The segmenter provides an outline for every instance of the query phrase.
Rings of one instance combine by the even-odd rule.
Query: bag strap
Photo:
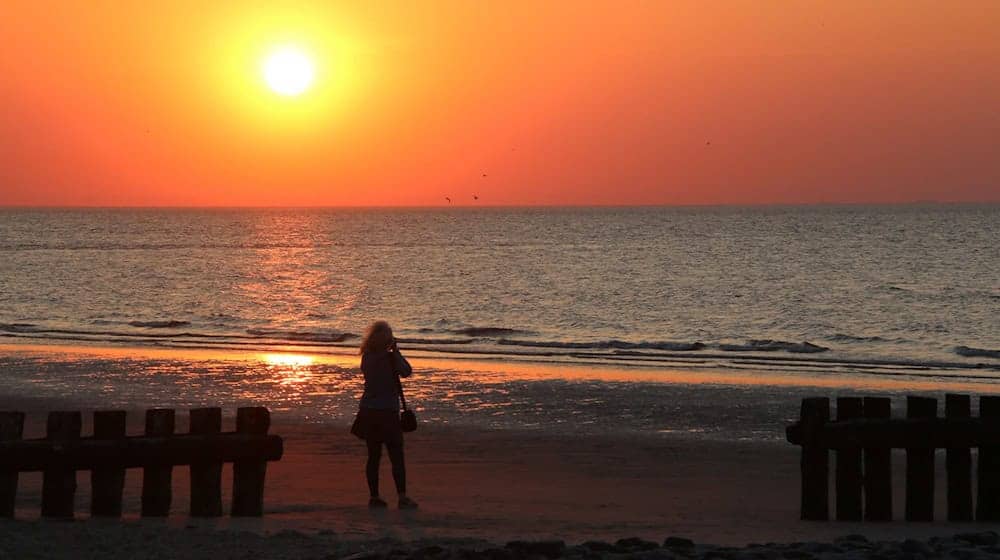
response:
[[[407,410],[407,406],[400,377],[398,373],[394,370],[394,374],[398,390],[399,396],[401,400],[403,411]]]

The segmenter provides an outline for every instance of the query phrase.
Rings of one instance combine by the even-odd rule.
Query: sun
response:
[[[274,92],[286,96],[297,96],[305,92],[312,85],[315,75],[314,63],[306,53],[296,47],[286,46],[272,51],[265,59],[262,66],[262,70],[265,81]]]

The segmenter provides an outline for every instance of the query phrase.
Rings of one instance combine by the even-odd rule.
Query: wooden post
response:
[[[17,489],[19,474],[17,470],[2,470],[0,474],[0,517],[13,517],[15,509]],[[0,412],[0,441],[20,440],[23,436],[24,412]]]
[[[972,500],[971,467],[971,451],[968,447],[958,448],[948,447],[946,453],[946,461],[948,492],[948,521],[971,521],[973,517]],[[971,398],[967,395],[947,394],[945,405],[945,414],[947,419],[965,419],[971,417]]]
[[[201,462],[190,465],[190,515],[198,517],[216,517],[222,515],[221,483],[222,463],[216,462]],[[221,432],[221,409],[217,407],[194,409],[190,411],[190,434],[215,434]]]
[[[891,462],[891,447],[870,447],[863,450],[864,475],[864,490],[865,506],[864,517],[866,521],[888,521],[892,519]],[[889,419],[891,415],[891,399],[883,397],[864,397],[863,402],[863,411],[865,419]]]
[[[828,492],[828,448],[813,444],[816,436],[829,419],[829,399],[824,397],[803,398],[800,415],[800,422],[803,432],[803,440],[801,460],[801,519],[806,520],[827,520],[829,515]]]
[[[860,448],[836,450],[836,520],[841,521],[860,521],[862,517],[862,452]],[[863,418],[863,399],[854,397],[842,397],[837,399],[837,422]]]
[[[144,466],[143,473],[142,498],[142,517],[163,517],[169,515],[172,498],[172,465]],[[173,409],[151,409],[146,411],[145,422],[145,436],[161,436],[168,437],[174,434],[175,426],[175,413]]]
[[[261,516],[263,512],[263,493],[267,461],[258,461],[235,461],[233,465],[233,490],[231,516]],[[244,407],[237,410],[236,432],[249,434],[266,435],[270,425],[270,417],[268,409],[264,407]]]
[[[1000,521],[1000,446],[980,446],[978,460],[978,484],[976,518],[979,521]],[[1000,396],[981,396],[980,401],[980,417],[983,423],[994,425],[1000,422]]]
[[[42,517],[67,517],[72,518],[74,514],[74,496],[76,488],[76,474],[74,470],[57,466],[53,466],[43,471],[42,509],[41,513]],[[57,442],[80,438],[81,428],[81,412],[50,412],[47,421],[47,438],[54,442],[54,447],[58,457],[59,446]]]
[[[911,448],[906,448],[906,498],[905,515],[907,521],[932,521],[934,506],[934,467],[935,449],[931,447]],[[936,418],[937,410],[937,403],[936,398],[907,396],[907,418],[914,419]]]
[[[125,475],[125,469],[120,467],[102,467],[91,470],[91,476],[92,494],[91,499],[91,516],[103,516],[120,517],[122,512],[122,498]],[[126,434],[126,411],[95,411],[94,416],[94,439],[117,439],[124,438]]]

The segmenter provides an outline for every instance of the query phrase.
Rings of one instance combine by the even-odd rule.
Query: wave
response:
[[[496,343],[503,345],[561,349],[585,349],[589,350],[612,349],[621,349],[626,350],[643,349],[677,351],[694,351],[704,349],[706,345],[700,342],[629,342],[616,339],[592,342],[533,341],[518,339],[498,339]]]
[[[36,325],[20,324],[0,324],[0,332],[25,334],[30,335],[47,335],[51,334],[83,336],[88,337],[98,336],[113,337],[129,337],[141,339],[149,339],[190,338],[213,339],[247,338],[233,335],[186,332],[172,332],[168,333],[154,332],[126,332],[110,330],[91,330],[47,328]]]
[[[33,324],[29,323],[0,323],[0,331],[13,332],[33,332],[34,329],[38,328],[38,325]]]
[[[885,342],[888,340],[879,336],[857,336],[848,334],[836,333],[825,338],[832,341],[839,342]]]
[[[347,340],[359,338],[359,335],[334,331],[332,332],[317,332],[275,329],[261,329],[249,328],[244,331],[248,334],[260,337],[277,338],[299,341],[322,342],[343,342]]]
[[[805,341],[799,343],[764,339],[762,340],[750,340],[745,344],[720,344],[718,349],[729,352],[754,351],[784,351],[794,353],[816,353],[828,351],[829,348],[821,346]]]
[[[184,326],[188,326],[192,323],[188,321],[180,320],[163,320],[161,321],[130,321],[128,324],[135,327],[154,328],[176,328]]]
[[[900,375],[929,370],[1000,370],[1000,363],[977,361],[955,361],[844,355],[815,356],[829,349],[809,342],[790,342],[766,339],[753,339],[741,344],[670,341],[632,341],[613,339],[583,342],[501,338],[487,341],[482,338],[443,336],[433,337],[399,338],[407,350],[467,356],[508,356],[513,359],[576,362],[611,362],[625,365],[652,366],[740,367],[744,365],[770,365],[799,368],[849,368],[869,372],[888,368]],[[274,328],[254,328],[229,333],[148,329],[139,330],[59,328],[20,323],[0,323],[0,337],[23,339],[59,340],[94,343],[184,348],[241,349],[274,350],[298,348],[317,353],[343,353],[353,346],[357,334],[334,331],[325,332]],[[1000,358],[1000,351],[958,345],[953,353],[967,357]]]
[[[0,324],[0,332],[39,335],[70,335],[84,337],[80,340],[87,340],[91,337],[105,337],[160,340],[179,339],[216,340],[246,340],[258,342],[272,341],[279,342],[291,342],[300,341],[322,343],[335,343],[357,338],[359,336],[351,333],[290,331],[274,329],[247,329],[246,334],[232,333],[211,333],[183,331],[179,332],[127,332],[115,330],[94,330],[47,328],[30,324],[15,323],[13,324]]]
[[[624,366],[650,367],[740,368],[749,365],[832,372],[848,369],[872,374],[956,377],[941,372],[977,370],[975,374],[965,375],[971,379],[995,379],[977,371],[1000,371],[1000,363],[891,358],[836,356],[796,355],[784,352],[768,355],[759,352],[761,348],[792,349],[816,347],[808,343],[761,344],[751,345],[729,345],[730,348],[754,349],[758,352],[720,351],[720,345],[682,342],[631,342],[616,340],[585,342],[534,341],[505,339],[499,344],[476,345],[481,339],[447,339],[416,338],[400,340],[408,351],[421,351],[473,359],[479,356],[502,356],[517,360],[569,363],[612,363]],[[326,354],[353,353],[353,343],[341,341],[358,336],[347,333],[306,333],[273,329],[252,329],[260,335],[146,332],[80,331],[69,329],[47,329],[23,324],[0,324],[0,337],[19,339],[63,340],[73,342],[197,349],[223,349],[265,351],[278,351],[299,348],[311,353]],[[288,332],[298,333],[300,340],[291,340]],[[968,349],[974,352],[996,352],[980,349]]]
[[[439,339],[417,338],[397,338],[398,342],[406,344],[440,345],[455,345],[470,344],[477,341],[474,339]]]
[[[953,349],[955,354],[966,357],[984,357],[1000,359],[1000,350],[983,349],[965,346],[957,346]]]
[[[472,337],[489,337],[534,335],[536,333],[532,331],[502,327],[466,327],[468,328],[454,329],[447,332]]]

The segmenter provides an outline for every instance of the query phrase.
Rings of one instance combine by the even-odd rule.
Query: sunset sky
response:
[[[441,205],[447,195],[457,204],[734,204],[1000,200],[1000,1],[771,1],[403,2],[49,2],[5,1],[0,34],[0,205],[176,206]],[[288,46],[307,55],[315,75],[300,95],[284,95],[269,88],[263,69],[269,55]]]

